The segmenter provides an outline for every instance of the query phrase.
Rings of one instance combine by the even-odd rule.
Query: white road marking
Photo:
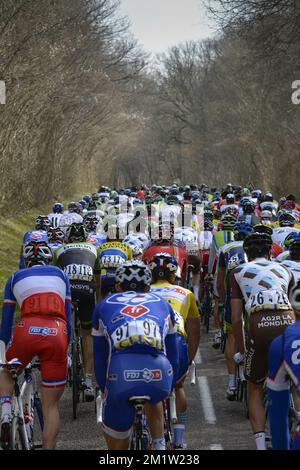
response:
[[[200,350],[197,351],[197,352],[194,360],[196,364],[202,364],[202,358]]]
[[[216,417],[209,386],[207,378],[206,376],[201,376],[197,378],[197,379],[200,395],[202,407],[205,419],[208,424],[216,424]]]
[[[223,450],[223,448],[221,444],[211,444],[210,446],[210,450]]]

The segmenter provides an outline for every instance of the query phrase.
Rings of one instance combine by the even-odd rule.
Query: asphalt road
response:
[[[230,402],[226,399],[227,375],[224,357],[220,351],[213,349],[211,345],[213,333],[207,334],[203,331],[199,352],[196,359],[197,365],[197,379],[195,385],[191,385],[189,376],[186,382],[186,387],[188,399],[188,420],[185,437],[188,450],[250,450],[255,448],[249,421],[245,418],[242,404],[238,402]],[[94,403],[80,403],[78,411],[78,419],[74,421],[72,417],[72,411],[71,390],[67,388],[60,402],[61,428],[57,445],[57,449],[104,450],[106,449],[101,430],[97,424],[94,409]]]

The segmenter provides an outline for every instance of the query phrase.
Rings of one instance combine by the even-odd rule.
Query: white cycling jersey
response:
[[[48,217],[51,223],[51,226],[55,228],[59,227],[60,223],[60,220],[63,214],[57,213],[51,213],[46,217]]]
[[[67,229],[72,223],[81,223],[83,222],[83,218],[81,215],[74,212],[68,212],[67,214],[63,214],[61,218],[60,219],[60,227],[65,233]]]
[[[241,265],[234,269],[233,273],[237,283],[243,295],[246,305],[247,312],[251,314],[263,310],[291,310],[291,305],[287,296],[289,285],[292,279],[292,275],[290,271],[279,263],[262,258],[258,258],[253,261]],[[234,287],[233,289],[233,299],[234,297]]]
[[[203,251],[204,250],[210,250],[211,245],[213,240],[213,236],[212,232],[205,230],[199,233],[198,239],[199,249]]]

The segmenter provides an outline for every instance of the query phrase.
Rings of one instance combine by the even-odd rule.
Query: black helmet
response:
[[[78,202],[73,202],[75,201],[71,202],[70,202],[68,206],[68,211],[72,213],[76,213],[80,214],[82,211],[82,207],[80,203]]]
[[[66,236],[67,240],[69,243],[76,242],[85,242],[87,238],[87,235],[86,230],[83,223],[73,223],[67,228],[66,232]]]
[[[248,235],[245,239],[243,245],[244,250],[249,258],[256,258],[260,256],[266,256],[270,252],[272,245],[272,240],[271,235],[265,232],[259,232],[255,231],[254,233]]]

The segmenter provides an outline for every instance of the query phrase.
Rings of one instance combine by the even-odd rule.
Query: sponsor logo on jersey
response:
[[[35,335],[52,336],[56,336],[57,334],[57,329],[55,328],[41,327],[37,327],[33,326],[29,328],[29,334]]]
[[[158,369],[156,370],[150,370],[146,368],[142,370],[125,370],[124,373],[124,379],[129,382],[132,381],[143,381],[148,383],[154,381],[160,381],[162,378],[162,371]]]
[[[43,237],[43,235],[39,233],[34,232],[30,234],[30,238],[33,239],[42,239]]]
[[[139,305],[143,305],[150,302],[161,302],[161,297],[158,296],[153,293],[138,294],[135,292],[126,292],[128,293],[124,293],[116,294],[111,297],[106,299],[106,303],[111,304],[122,304],[126,306],[129,305],[134,306]]]
[[[127,305],[127,306],[121,309],[120,313],[121,313],[132,318],[138,318],[144,315],[150,311],[148,308],[142,305],[137,305],[133,306]]]

